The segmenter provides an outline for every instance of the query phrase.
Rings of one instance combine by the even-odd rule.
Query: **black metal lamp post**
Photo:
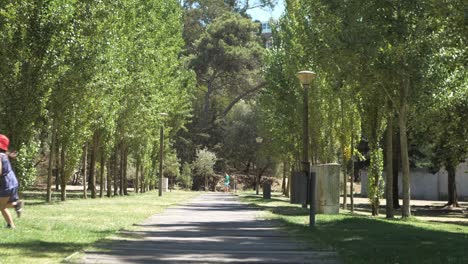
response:
[[[159,196],[162,196],[163,182],[163,163],[164,145],[164,123],[162,123],[160,129],[160,155],[159,174]],[[166,113],[159,113],[159,115],[163,118],[169,115]]]
[[[309,217],[310,223],[310,227],[315,227],[315,217],[316,207],[315,191],[316,179],[314,173],[310,173],[311,165],[309,159],[309,120],[308,93],[309,87],[316,74],[311,71],[299,71],[297,75],[304,89],[303,103],[304,107],[303,124],[303,160],[302,162],[303,166],[303,170],[307,178],[306,196],[305,207],[307,207],[308,200],[310,203],[310,212]]]

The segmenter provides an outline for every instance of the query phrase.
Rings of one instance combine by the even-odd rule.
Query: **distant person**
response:
[[[226,172],[225,175],[224,190],[225,192],[229,192],[230,182],[230,177]]]
[[[9,158],[16,158],[18,152],[8,153],[9,142],[9,138],[4,135],[0,134],[0,160],[1,158],[0,167],[1,174],[0,177],[0,210],[3,216],[7,223],[7,228],[15,228],[14,222],[12,217],[8,209],[14,207],[19,218],[21,215],[23,206],[23,202],[19,200],[18,191],[18,182],[15,174],[12,168]]]

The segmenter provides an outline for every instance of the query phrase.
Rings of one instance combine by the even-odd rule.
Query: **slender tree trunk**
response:
[[[339,98],[340,103],[341,117],[342,134],[340,138],[341,143],[342,159],[343,182],[343,209],[346,210],[347,208],[347,181],[348,177],[347,172],[347,160],[345,152],[345,144],[346,140],[345,133],[345,121],[344,112],[345,112],[343,99]]]
[[[107,162],[107,197],[111,197],[112,195],[112,178],[113,162],[113,158],[111,157]]]
[[[344,157],[343,162],[343,180],[344,184],[343,189],[343,209],[347,210],[347,189],[348,191],[347,185],[347,181],[348,177],[347,172],[348,174],[347,167],[347,162]]]
[[[372,216],[377,216],[379,215],[380,199],[381,198],[376,195],[373,197],[372,208]],[[377,173],[374,177],[375,184],[374,188],[378,189],[380,185],[380,175],[378,174]]]
[[[411,217],[411,212],[410,201],[411,197],[410,188],[410,176],[409,163],[408,150],[407,127],[407,111],[408,105],[407,100],[408,92],[409,88],[407,83],[404,83],[402,86],[401,100],[398,119],[399,121],[400,140],[401,152],[402,170],[403,174],[402,178],[403,180],[403,200],[402,217],[405,218]]]
[[[354,169],[355,171],[354,164],[354,136],[355,138],[354,131],[354,112],[351,118],[351,151],[351,171],[352,175],[350,185],[350,207],[351,213],[354,213]]]
[[[53,122],[52,127],[51,145],[50,148],[48,166],[47,188],[47,195],[46,200],[49,204],[50,203],[52,199],[52,176],[53,168],[54,152],[56,141],[56,135],[55,122]]]
[[[65,201],[66,199],[66,187],[67,181],[66,183],[65,168],[65,151],[63,147],[61,147],[60,154],[60,173],[61,197],[61,201]]]
[[[283,162],[283,176],[281,189],[283,194],[287,193],[286,192],[286,163],[288,162],[284,161]]]
[[[285,172],[287,175],[287,180],[286,187],[284,195],[287,197],[290,197],[290,190],[291,174],[290,165],[288,161],[287,160],[285,164],[286,166]]]
[[[128,195],[128,177],[127,173],[128,159],[128,148],[126,147],[124,147],[124,160],[123,165],[124,163],[123,173],[123,177],[124,181],[123,185],[124,189],[124,195]]]
[[[105,182],[105,160],[104,155],[101,155],[100,168],[100,188],[99,197],[102,198],[104,194]]]
[[[86,199],[87,199],[87,187],[86,183],[87,177],[87,158],[88,143],[85,143],[85,145],[83,151],[83,198]]]
[[[355,167],[354,154],[354,134],[351,143],[351,171],[352,175],[350,185],[350,207],[351,213],[354,213],[354,174]]]
[[[385,184],[386,192],[385,190],[386,198],[386,218],[394,218],[393,199],[393,163],[392,165],[393,157],[393,122],[392,124],[393,118],[391,117],[388,118],[387,130],[385,134],[386,142],[385,149],[386,153],[385,157],[386,161],[385,167],[386,177],[386,186]]]
[[[118,148],[117,149],[116,147],[115,152],[113,155],[113,170],[112,170],[114,186],[114,196],[117,196],[119,193],[119,182],[120,178],[119,161],[119,156],[117,152]]]
[[[145,192],[145,184],[146,180],[145,179],[145,174],[144,167],[143,165],[139,165],[141,166],[140,170],[141,178],[140,188],[140,192],[143,193]]]
[[[254,170],[255,184],[256,195],[259,195],[259,179],[258,174],[255,174],[255,170]],[[258,170],[258,167],[254,164],[254,168],[257,167]]]
[[[138,193],[139,191],[139,180],[140,164],[140,160],[141,159],[137,158],[136,166],[135,179],[134,187],[135,193]]]
[[[99,134],[95,131],[93,137],[93,141],[90,158],[89,179],[89,188],[91,191],[91,196],[94,200],[96,197],[96,167],[97,153],[99,141]]]
[[[392,161],[393,167],[393,196],[392,194],[393,201],[393,208],[396,209],[402,208],[401,207],[399,203],[399,189],[398,182],[400,166],[400,153],[399,134],[397,133],[392,134],[393,140],[393,163]]]
[[[456,186],[456,166],[452,165],[453,164],[449,164],[445,166],[448,173],[448,202],[445,206],[456,207],[460,207],[459,203],[458,202],[458,198]]]
[[[124,156],[123,144],[121,144],[120,147],[119,152],[120,150],[120,160],[119,165],[120,163],[119,170],[120,185],[119,188],[119,195],[121,195],[121,197],[124,193]]]
[[[56,159],[55,160],[55,190],[58,191],[59,191],[60,180],[61,176],[61,172],[60,167],[61,169],[60,160],[60,147],[57,136],[58,136],[56,133],[56,141],[57,139],[56,145],[54,150]],[[56,132],[57,134],[57,131]]]

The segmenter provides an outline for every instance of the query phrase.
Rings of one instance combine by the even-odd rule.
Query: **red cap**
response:
[[[0,149],[7,151],[8,150],[9,142],[10,144],[9,138],[2,134],[0,134]]]

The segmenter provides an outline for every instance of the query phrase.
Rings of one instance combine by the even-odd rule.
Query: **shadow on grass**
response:
[[[61,202],[61,195],[60,191],[54,191],[52,194],[52,201],[49,203],[46,202],[46,191],[39,189],[33,189],[22,192],[21,199],[26,200],[26,206],[34,206],[52,204],[56,204]],[[84,199],[83,192],[82,190],[67,190],[66,201],[75,200],[80,200]],[[88,198],[91,198],[91,193],[92,192],[88,191]],[[100,198],[98,194],[98,198]]]
[[[35,258],[45,258],[48,260],[50,260],[51,255],[59,255],[66,256],[70,254],[87,246],[86,244],[78,243],[62,243],[50,242],[38,240],[31,240],[26,242],[16,243],[1,243],[2,250],[7,249],[17,249],[22,254],[17,257],[22,258],[26,257]]]
[[[468,217],[468,212],[466,208],[452,209],[448,209],[444,207],[440,206],[425,206],[411,205],[411,212],[413,216],[428,217],[451,218],[456,218],[463,219]],[[357,212],[362,212],[371,214],[371,208],[370,204],[359,204],[354,206],[354,210]],[[379,206],[379,214],[385,215],[385,210],[386,212],[385,206]],[[462,221],[456,222],[450,221],[446,221],[446,223],[455,223],[464,225],[468,225],[468,223]],[[401,215],[401,208],[393,210],[395,215]],[[439,222],[445,222],[444,220]]]
[[[283,199],[276,198],[266,199],[264,198],[260,195],[246,195],[241,197],[248,199],[249,201],[256,202],[264,203],[279,202],[285,202],[285,200]],[[281,197],[278,195],[272,195],[272,197]]]
[[[317,215],[317,223],[315,228],[311,229],[305,225],[293,221],[290,217],[307,216],[307,210],[286,203],[280,206],[257,205],[255,200],[249,200],[255,205],[265,210],[269,210],[280,218],[286,225],[292,236],[299,235],[312,243],[316,243],[330,246],[336,249],[343,258],[345,263],[468,263],[468,256],[466,252],[466,243],[468,239],[468,229],[464,226],[429,223],[420,221],[388,220],[352,215]]]

